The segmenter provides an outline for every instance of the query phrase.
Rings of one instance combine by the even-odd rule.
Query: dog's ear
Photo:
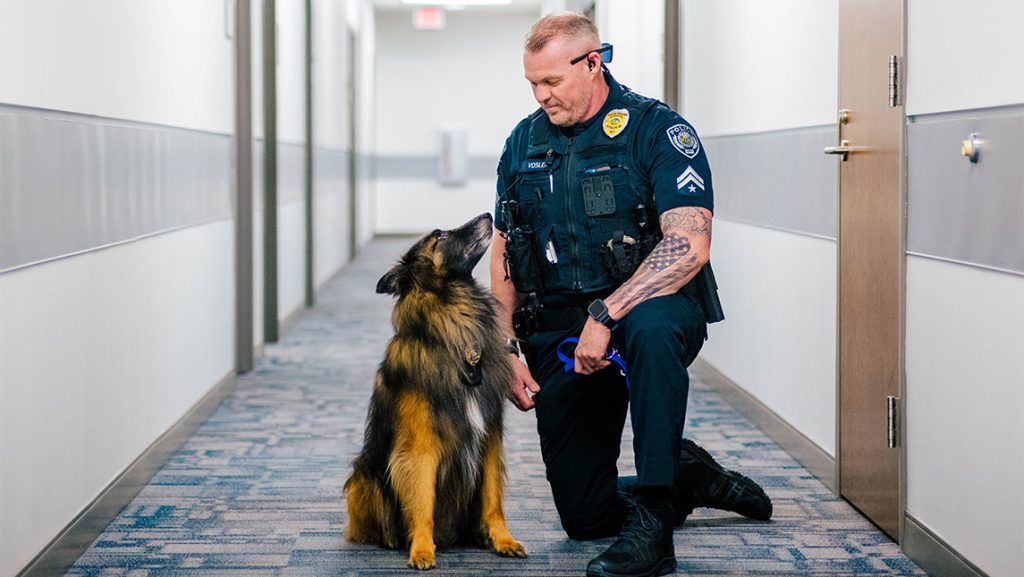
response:
[[[408,266],[403,262],[395,266],[381,277],[377,283],[376,292],[379,294],[390,294],[398,296],[406,294],[411,288],[412,284],[412,280]]]
[[[382,276],[379,280],[376,287],[376,293],[381,294],[398,294],[398,290],[399,272],[397,267],[392,269]]]

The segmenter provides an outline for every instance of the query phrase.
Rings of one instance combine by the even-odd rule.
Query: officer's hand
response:
[[[514,354],[510,354],[509,359],[512,366],[514,375],[510,387],[508,397],[513,404],[522,411],[529,411],[535,407],[535,402],[532,397],[540,392],[541,388],[533,378],[526,364]]]
[[[581,333],[578,344],[575,350],[575,365],[574,369],[576,373],[587,375],[607,367],[611,364],[606,358],[607,351],[610,340],[611,331],[606,327],[592,318],[588,318]]]

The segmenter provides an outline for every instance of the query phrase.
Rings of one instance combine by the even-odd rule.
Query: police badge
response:
[[[698,154],[700,147],[699,141],[695,132],[688,126],[684,124],[677,124],[666,130],[670,142],[676,149],[688,158],[692,159]]]
[[[629,111],[626,109],[615,109],[607,113],[603,123],[603,128],[606,135],[610,138],[614,138],[627,126],[629,118]]]

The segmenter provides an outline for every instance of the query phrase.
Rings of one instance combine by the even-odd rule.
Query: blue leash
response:
[[[573,372],[575,363],[574,356],[569,356],[562,351],[563,346],[567,344],[578,344],[579,340],[577,337],[569,337],[562,341],[555,350],[560,361],[564,362],[564,372]],[[625,377],[626,386],[628,391],[630,388],[630,383],[624,359],[620,355],[617,349],[611,348],[606,354],[605,358],[621,367],[621,374]]]

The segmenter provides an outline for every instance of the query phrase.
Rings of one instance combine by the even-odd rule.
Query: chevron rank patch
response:
[[[677,178],[677,188],[682,194],[690,196],[698,196],[704,193],[705,189],[704,179],[694,170],[692,166],[688,166]]]
[[[626,109],[616,109],[608,112],[603,122],[603,129],[605,133],[609,138],[613,138],[619,134],[627,126],[629,119],[629,111]]]
[[[698,154],[700,147],[699,141],[695,132],[688,126],[684,124],[677,124],[667,129],[667,135],[672,145],[681,153],[688,158],[692,159]]]

